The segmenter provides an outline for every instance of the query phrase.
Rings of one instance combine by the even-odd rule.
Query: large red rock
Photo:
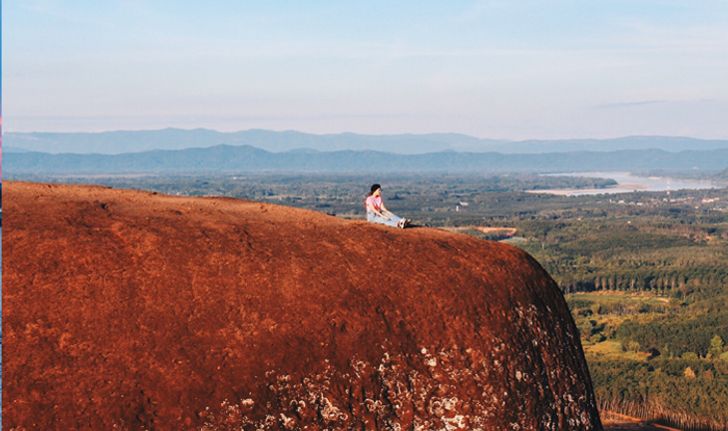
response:
[[[174,197],[96,187],[6,183],[3,282],[3,426],[30,430],[195,429],[528,430],[601,430],[587,368],[574,324],[556,284],[534,260],[518,248],[433,229],[400,230],[344,220],[309,211],[231,199]]]

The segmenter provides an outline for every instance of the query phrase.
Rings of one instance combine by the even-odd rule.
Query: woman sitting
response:
[[[410,220],[398,216],[387,210],[383,202],[381,194],[381,187],[378,183],[371,186],[371,190],[367,197],[365,202],[367,217],[367,221],[400,228],[404,228],[409,225]]]

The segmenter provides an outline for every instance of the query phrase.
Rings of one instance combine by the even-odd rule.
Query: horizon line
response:
[[[208,131],[223,134],[231,134],[257,131],[279,133],[295,133],[316,136],[332,136],[351,135],[377,137],[406,136],[455,135],[486,141],[499,141],[516,143],[520,142],[537,141],[545,142],[586,140],[605,141],[629,138],[654,138],[677,139],[687,139],[709,141],[728,141],[728,137],[699,137],[682,135],[640,134],[615,135],[608,137],[571,137],[549,138],[526,138],[522,139],[489,137],[483,137],[454,131],[418,132],[378,133],[364,133],[352,131],[327,132],[323,133],[311,132],[295,129],[252,128],[231,130],[227,131],[208,127],[193,127],[187,128],[181,127],[170,126],[166,127],[121,129],[113,129],[86,131],[60,131],[44,130],[22,131],[8,130],[3,126],[2,135],[15,134],[68,134],[81,134],[90,135],[97,134],[159,132],[170,130],[191,132],[196,131]]]

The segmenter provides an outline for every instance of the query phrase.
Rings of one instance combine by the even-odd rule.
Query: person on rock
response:
[[[397,216],[388,210],[384,204],[381,193],[381,184],[373,184],[369,193],[366,198],[365,203],[367,217],[367,221],[387,225],[392,227],[405,228],[410,224],[411,220]]]

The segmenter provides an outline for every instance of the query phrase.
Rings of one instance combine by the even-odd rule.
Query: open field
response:
[[[585,343],[584,348],[585,353],[592,362],[599,361],[620,360],[641,361],[645,361],[649,358],[649,353],[641,352],[624,351],[622,345],[619,341],[604,341],[599,343]]]

